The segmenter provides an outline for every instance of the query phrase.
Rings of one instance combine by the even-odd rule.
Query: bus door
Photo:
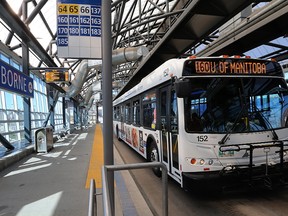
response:
[[[160,88],[160,103],[161,101],[160,107],[161,129],[162,146],[161,150],[162,156],[162,161],[167,167],[168,171],[180,181],[179,163],[178,154],[178,114],[177,99],[176,95],[175,90],[171,91],[171,87]]]

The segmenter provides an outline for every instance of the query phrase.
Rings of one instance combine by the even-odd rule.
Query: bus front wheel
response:
[[[152,162],[157,162],[161,161],[159,159],[159,155],[157,145],[156,146],[155,142],[152,142],[150,147],[149,156],[149,161]],[[155,167],[151,169],[153,170],[153,171],[156,176],[161,177],[161,171],[160,167]]]

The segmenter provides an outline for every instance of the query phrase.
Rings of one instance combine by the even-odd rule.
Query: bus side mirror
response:
[[[191,88],[191,84],[189,79],[185,79],[181,80],[180,79],[176,79],[174,83],[175,88],[177,96],[177,97],[182,98],[190,96]]]

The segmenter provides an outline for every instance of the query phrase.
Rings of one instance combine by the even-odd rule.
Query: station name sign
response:
[[[21,72],[4,62],[0,60],[0,88],[15,93],[28,97],[34,97],[33,79],[25,74]]]

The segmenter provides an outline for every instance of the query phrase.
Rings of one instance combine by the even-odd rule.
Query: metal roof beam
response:
[[[203,50],[197,53],[197,55],[202,56],[215,56],[224,54],[233,55],[243,53],[254,48],[270,41],[287,33],[288,25],[288,12],[288,0],[280,0],[278,1],[272,1],[271,4],[266,7],[262,10],[258,12],[254,16],[253,12],[247,19],[243,21],[238,26],[217,39]]]
[[[42,59],[45,64],[50,67],[54,67],[57,66],[56,64],[51,57],[50,57],[27,27],[19,18],[13,11],[6,1],[4,0],[0,0],[0,18],[22,39],[24,43],[26,43],[31,50],[41,59]]]

